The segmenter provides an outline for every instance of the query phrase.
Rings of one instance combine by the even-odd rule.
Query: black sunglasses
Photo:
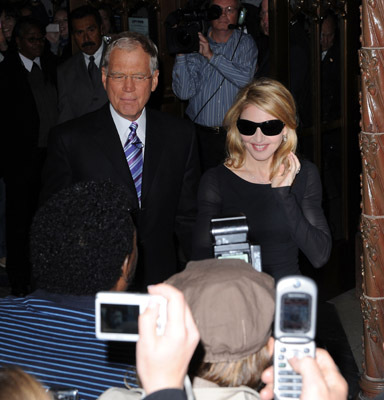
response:
[[[283,129],[285,124],[279,120],[270,120],[258,123],[244,119],[237,119],[237,127],[240,133],[241,134],[247,136],[251,136],[256,133],[257,128],[260,128],[263,134],[269,136],[274,136],[280,134]]]

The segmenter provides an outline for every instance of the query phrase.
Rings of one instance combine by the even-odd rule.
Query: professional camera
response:
[[[258,271],[262,272],[262,265],[260,247],[259,245],[250,244],[247,239],[248,233],[248,225],[245,215],[239,215],[215,218],[211,218],[211,234],[213,238],[214,252],[214,257],[219,259],[234,258],[241,259],[251,264]]]
[[[183,9],[178,9],[168,15],[165,21],[167,47],[170,54],[199,52],[199,43],[198,32],[205,32],[207,21],[211,21],[219,18],[222,12],[221,7],[217,5],[212,5],[211,7],[203,9],[192,4]]]

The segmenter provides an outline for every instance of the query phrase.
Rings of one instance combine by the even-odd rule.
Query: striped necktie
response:
[[[129,128],[130,132],[124,148],[125,155],[127,160],[136,189],[139,202],[141,204],[141,185],[142,181],[143,159],[143,153],[142,151],[143,145],[136,133],[138,126],[137,122],[132,122]]]

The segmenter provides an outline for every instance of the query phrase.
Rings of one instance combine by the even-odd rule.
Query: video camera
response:
[[[214,218],[211,219],[211,234],[213,239],[214,251],[214,257],[219,259],[234,258],[241,259],[251,264],[255,270],[262,272],[262,264],[260,246],[251,244],[247,241],[248,231],[248,226],[246,216],[242,214],[239,215]]]
[[[194,5],[190,5],[183,9],[178,9],[168,15],[165,21],[167,47],[170,54],[184,53],[185,54],[199,51],[199,43],[198,32],[205,32],[206,28],[206,22],[218,19],[222,13],[221,7],[217,5],[213,5],[208,8],[203,9]]]

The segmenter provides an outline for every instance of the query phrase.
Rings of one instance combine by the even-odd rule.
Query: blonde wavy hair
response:
[[[229,362],[219,362],[213,363],[203,362],[197,372],[197,376],[214,383],[222,387],[232,387],[247,386],[256,390],[258,390],[261,383],[261,374],[271,363],[271,357],[268,350],[267,345],[266,345],[257,352],[237,361]]]
[[[242,167],[245,161],[245,147],[238,129],[236,123],[242,112],[247,106],[252,105],[280,120],[285,124],[286,134],[287,141],[282,141],[279,147],[274,153],[270,171],[270,180],[276,175],[282,163],[288,168],[287,156],[291,152],[295,153],[297,145],[297,139],[296,130],[297,126],[296,111],[296,106],[293,97],[286,87],[279,82],[269,78],[261,78],[253,81],[240,90],[233,105],[228,111],[224,119],[223,125],[227,131],[227,135],[226,144],[228,156],[224,165],[237,169]]]

